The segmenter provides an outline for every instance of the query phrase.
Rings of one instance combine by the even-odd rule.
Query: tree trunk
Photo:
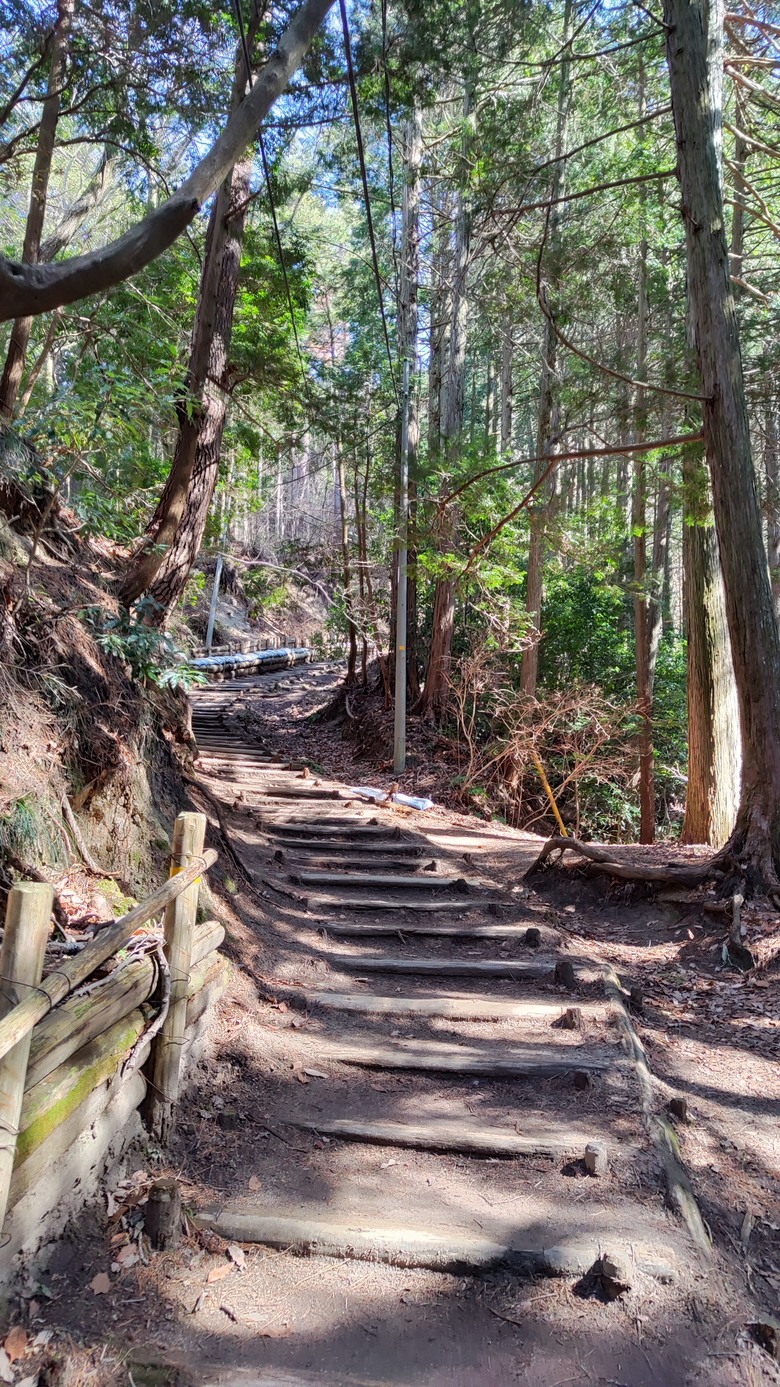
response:
[[[683,485],[685,505],[683,539],[684,605],[687,645],[688,760],[689,764],[685,815],[681,835],[683,843],[708,843],[719,849],[726,843],[734,827],[739,801],[740,759],[739,714],[726,618],[725,600],[717,542],[709,506],[709,480],[703,459],[686,452],[683,463]]]
[[[722,15],[704,14],[697,0],[664,0],[668,60],[686,238],[688,286],[704,400],[703,419],[706,451],[711,474],[715,522],[724,580],[726,610],[738,697],[743,754],[740,808],[729,849],[751,865],[768,888],[780,889],[780,641],[768,573],[749,432],[738,326],[731,288],[719,168],[720,106],[711,87],[711,69],[716,85],[721,56]]]
[[[149,526],[144,544],[131,562],[118,594],[122,603],[128,607],[146,592],[158,603],[151,621],[162,622],[182,593],[200,547],[217,478],[228,399],[228,364],[252,161],[249,155],[233,168],[217,194],[209,222],[185,391],[177,409],[179,428],[171,471]],[[233,109],[241,103],[247,80],[242,48],[238,47],[232,97]],[[255,36],[252,24],[248,41]]]
[[[473,92],[471,81],[466,79],[463,98],[463,129],[457,205],[452,297],[449,339],[449,357],[441,429],[445,458],[449,472],[457,460],[461,448],[465,406],[466,355],[468,321],[467,279],[471,242],[471,210],[467,185],[471,111]],[[457,544],[457,517],[452,514],[442,517],[439,550],[447,570],[437,579],[433,606],[431,642],[423,690],[418,703],[418,710],[439,720],[443,717],[448,699],[456,598],[456,587],[452,571],[452,556]]]
[[[403,187],[400,296],[398,322],[398,340],[403,372],[403,362],[409,362],[408,442],[407,475],[407,628],[406,635],[407,669],[407,693],[412,700],[419,695],[414,627],[416,620],[416,556],[412,543],[416,512],[412,515],[412,498],[416,496],[416,480],[420,433],[419,409],[416,389],[418,345],[420,171],[423,148],[423,133],[421,113],[414,104],[404,135],[404,183]],[[394,587],[397,582],[398,549],[394,556]],[[395,634],[395,592],[394,590],[391,628]],[[399,430],[399,465],[398,476],[400,485],[400,434]],[[395,657],[395,639],[391,647],[391,658]]]
[[[551,478],[543,486],[529,509],[529,548],[525,608],[533,638],[522,654],[520,681],[522,691],[531,698],[536,696],[538,677],[543,581],[544,550],[547,513],[555,484]],[[558,97],[554,171],[550,196],[552,203],[547,230],[549,249],[548,261],[549,269],[547,298],[554,300],[561,282],[561,244],[560,225],[562,204],[554,202],[564,194],[565,164],[560,157],[565,147],[571,101],[569,50],[572,22],[572,0],[565,0],[564,33]],[[542,365],[537,425],[536,456],[540,459],[535,465],[534,482],[539,480],[559,445],[560,421],[557,339],[551,319],[545,315],[542,348]]]
[[[54,32],[47,90],[43,105],[32,177],[31,194],[23,244],[22,259],[25,264],[33,265],[39,262],[53,152],[61,105],[61,100],[75,0],[59,0],[57,21]],[[25,316],[14,319],[0,385],[0,427],[13,419],[32,328],[32,316]]]
[[[776,616],[780,621],[780,463],[778,433],[777,402],[767,396],[765,403],[765,429],[764,452],[766,495],[767,549],[770,578]]]
[[[506,455],[511,447],[513,415],[513,342],[511,318],[507,309],[502,328],[501,340],[500,405],[500,449],[502,456]]]

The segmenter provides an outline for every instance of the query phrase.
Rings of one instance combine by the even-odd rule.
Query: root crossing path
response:
[[[228,841],[244,933],[236,946],[240,985],[225,1007],[217,1054],[182,1133],[181,1164],[200,1252],[172,1256],[159,1288],[174,1310],[158,1346],[183,1381],[287,1387],[309,1384],[424,1384],[428,1387],[580,1384],[687,1387],[743,1381],[701,1310],[716,1272],[688,1223],[654,1124],[647,1074],[640,1074],[623,1000],[602,965],[522,881],[539,841],[438,814],[427,815],[363,803],[346,788],[280,756],[278,746],[248,734],[242,715],[243,685],[198,691],[192,720],[200,752],[194,789]]]

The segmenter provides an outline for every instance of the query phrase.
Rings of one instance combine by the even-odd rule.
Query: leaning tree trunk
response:
[[[168,615],[182,595],[190,572],[200,550],[218,478],[222,443],[231,386],[229,359],[235,306],[238,288],[246,203],[250,189],[251,160],[244,160],[232,170],[226,216],[226,228],[216,288],[216,301],[206,383],[199,417],[192,472],[184,509],[174,540],[164,557],[157,574],[147,590],[163,617]],[[157,511],[163,514],[166,498],[164,493]]]
[[[185,389],[177,407],[178,433],[171,471],[141,547],[134,557],[120,587],[119,599],[127,607],[148,592],[157,604],[152,621],[162,622],[182,593],[201,542],[216,481],[227,405],[228,363],[251,170],[251,155],[233,167],[218,191],[210,217]],[[242,48],[238,47],[231,105],[235,110],[242,100],[247,81]],[[254,35],[254,26],[250,26],[250,42]]]
[[[667,47],[686,240],[689,295],[704,399],[703,420],[706,451],[711,474],[715,523],[723,572],[726,610],[738,697],[743,753],[741,797],[737,823],[727,848],[752,867],[769,888],[780,889],[780,641],[768,573],[750,439],[737,318],[731,289],[719,167],[720,107],[712,98],[709,67],[720,62],[719,23],[712,22],[713,42],[708,41],[708,23],[714,19],[696,0],[664,0]]]
[[[776,615],[780,621],[780,442],[778,435],[777,402],[768,396],[765,400],[765,425],[764,458],[765,463],[767,546],[769,570]]]
[[[533,638],[524,650],[521,661],[520,681],[522,692],[535,698],[538,679],[545,539],[549,506],[555,483],[549,478],[543,485],[529,509],[529,546],[525,609]],[[564,40],[558,97],[554,168],[550,198],[551,202],[547,231],[549,247],[549,280],[547,297],[555,300],[561,281],[561,204],[557,201],[564,193],[565,163],[561,158],[566,141],[571,99],[569,52],[572,18],[572,0],[566,0],[564,15]],[[559,445],[560,423],[558,364],[558,343],[553,322],[545,315],[542,350],[542,366],[537,424],[537,440],[534,482],[538,482]]]
[[[32,177],[31,194],[23,244],[22,261],[27,264],[39,263],[50,175],[61,101],[75,0],[59,0],[57,21],[54,33],[47,90],[43,105]],[[13,321],[5,363],[0,384],[0,424],[13,420],[32,328],[32,317],[26,316]]]

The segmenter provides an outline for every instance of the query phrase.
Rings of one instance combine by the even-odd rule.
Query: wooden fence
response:
[[[182,1056],[191,1050],[208,1008],[225,986],[228,963],[218,950],[225,933],[218,921],[197,922],[199,882],[218,856],[214,850],[204,851],[205,815],[182,812],[175,821],[169,881],[140,904],[71,954],[48,939],[54,890],[47,884],[24,882],[10,889],[0,959],[0,1228],[6,1233],[7,1216],[63,1163],[82,1132],[101,1129],[106,1147],[141,1104],[149,1132],[161,1146],[171,1140],[182,1073]],[[143,930],[164,912],[163,928]]]

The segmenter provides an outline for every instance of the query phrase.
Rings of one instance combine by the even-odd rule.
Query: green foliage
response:
[[[144,617],[150,613],[151,598],[139,603],[134,614],[122,609],[119,616],[111,616],[102,608],[95,606],[84,609],[79,615],[92,631],[101,648],[121,661],[128,667],[133,678],[162,687],[185,690],[206,683],[206,677],[188,663],[186,655],[177,647],[169,634],[158,627],[146,624]]]

